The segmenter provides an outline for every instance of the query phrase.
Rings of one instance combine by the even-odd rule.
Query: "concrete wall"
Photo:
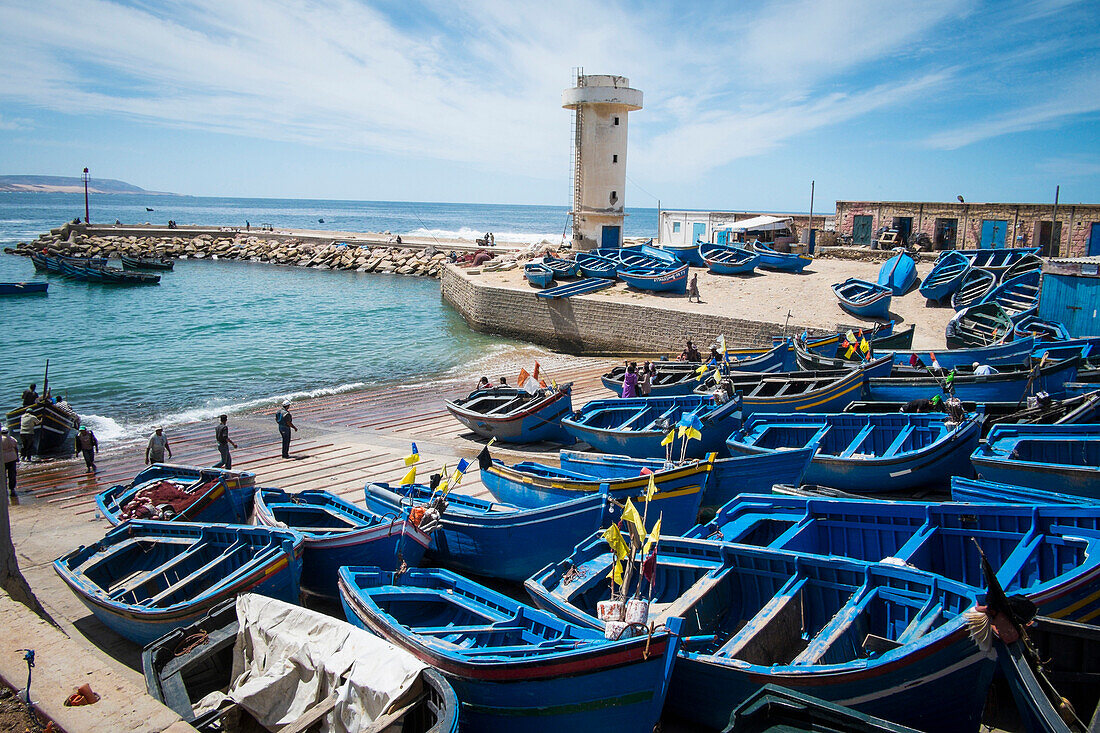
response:
[[[1002,220],[1006,222],[1005,246],[1039,246],[1037,225],[1041,222],[1050,222],[1053,212],[1053,204],[926,202],[874,202],[836,201],[836,227],[839,235],[852,235],[854,216],[867,215],[872,216],[872,236],[883,226],[891,227],[894,217],[912,217],[912,234],[925,233],[934,241],[936,219],[956,219],[958,226],[956,249],[973,249],[979,246],[983,220]],[[1051,256],[1076,257],[1086,254],[1092,222],[1100,221],[1100,205],[1094,204],[1059,205],[1056,220],[1062,224],[1057,248],[1050,252]]]
[[[668,308],[631,304],[582,296],[555,300],[540,298],[533,292],[481,284],[452,264],[441,271],[441,293],[443,298],[460,312],[472,329],[540,344],[565,352],[579,354],[646,352],[679,352],[689,337],[701,348],[724,333],[730,346],[754,346],[770,343],[772,335],[782,331],[781,325],[719,316],[681,312]],[[790,324],[790,333],[801,332],[803,327]]]

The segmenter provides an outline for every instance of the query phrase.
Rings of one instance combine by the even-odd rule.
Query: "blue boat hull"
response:
[[[742,401],[742,408],[744,417],[761,412],[768,412],[784,414],[803,412],[840,412],[851,402],[862,398],[870,375],[889,371],[892,366],[888,361],[880,365],[869,366],[864,370],[855,370],[827,386],[808,393],[789,397],[783,396],[763,397],[745,396]]]
[[[1036,343],[1035,339],[1029,337],[1021,340],[990,346],[959,349],[938,350],[934,352],[907,350],[876,352],[880,356],[886,353],[893,354],[895,365],[908,365],[912,356],[916,356],[930,366],[932,353],[935,353],[936,359],[942,368],[949,370],[953,368],[971,366],[975,361],[994,367],[1023,364],[1031,353]]]
[[[491,510],[502,505],[470,497],[449,497],[450,505],[443,514],[441,527],[432,532],[426,559],[457,572],[521,582],[547,564],[568,555],[577,542],[598,530],[610,519],[610,508],[605,498],[597,494],[533,509],[515,507],[513,511]],[[365,489],[365,502],[369,509],[380,514],[403,511],[408,508],[408,498],[403,509],[399,492],[409,487],[392,487],[385,484],[368,484]],[[431,496],[430,490],[420,486],[416,494],[420,500]]]
[[[755,245],[754,250],[759,257],[758,266],[766,269],[801,273],[813,260],[813,256],[781,253],[765,246]]]
[[[951,484],[951,501],[984,504],[1066,504],[1086,506],[1100,503],[1089,497],[1000,483],[979,479],[953,478]]]
[[[811,448],[773,453],[723,458],[714,461],[701,503],[703,507],[718,508],[741,493],[768,492],[777,484],[801,485],[813,453]],[[643,467],[656,470],[664,466],[664,461],[657,459],[634,459],[622,456],[561,451],[561,467],[580,472],[586,472],[601,478],[614,478],[637,475]]]
[[[704,267],[705,263],[700,253],[699,244],[687,245],[667,245],[661,245],[661,249],[675,256],[680,262],[698,267]]]
[[[954,251],[950,251],[943,254],[929,273],[924,279],[920,287],[920,292],[925,298],[938,302],[950,296],[960,285],[970,266],[970,261],[966,256]]]
[[[841,307],[854,315],[864,318],[888,318],[891,301],[891,289],[855,278],[851,278],[843,283],[835,284],[832,288]]]
[[[47,294],[48,282],[41,282],[0,283],[0,296],[13,296],[33,294]]]
[[[522,409],[495,415],[468,409],[458,402],[447,401],[445,405],[454,417],[476,434],[486,438],[494,438],[503,443],[532,443],[545,440],[560,441],[571,439],[561,425],[561,418],[572,413],[571,384],[561,385],[559,391],[549,393],[542,399],[533,401]]]
[[[196,482],[203,478],[217,482],[196,501],[175,517],[172,521],[210,523],[245,524],[248,520],[255,491],[254,473],[223,472],[217,469],[194,468],[164,464],[158,464],[142,470],[129,485],[116,485],[96,495],[97,508],[112,525],[117,525],[124,521],[119,513],[122,507],[140,491],[155,482],[166,479],[192,479]]]
[[[912,286],[916,279],[916,272],[915,261],[910,255],[900,252],[885,263],[880,270],[878,284],[889,288],[893,295],[901,295],[907,292]]]
[[[687,288],[688,266],[685,264],[678,268],[645,270],[641,269],[619,269],[618,275],[626,284],[637,289],[655,292],[674,292],[685,293]]]
[[[1040,376],[1029,383],[1027,376],[1022,374],[1012,375],[1012,379],[997,379],[1006,375],[991,375],[987,377],[967,377],[956,379],[953,385],[955,396],[965,402],[1015,402],[1029,395],[1044,391],[1057,398],[1066,394],[1065,383],[1073,380],[1077,372],[1077,362],[1070,360],[1061,368],[1045,370]],[[907,402],[916,399],[926,399],[942,390],[941,382],[933,378],[880,377],[868,379],[867,390],[868,398],[878,401]]]

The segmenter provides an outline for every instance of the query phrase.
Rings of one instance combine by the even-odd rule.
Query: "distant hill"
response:
[[[82,193],[84,189],[83,181],[78,177],[35,175],[0,175],[0,192],[53,192]],[[149,191],[125,182],[111,179],[93,178],[89,182],[88,193],[107,194],[133,194],[162,195],[166,192]]]

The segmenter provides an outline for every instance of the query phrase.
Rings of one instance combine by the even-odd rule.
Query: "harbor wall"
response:
[[[573,354],[588,354],[642,352],[679,352],[689,338],[702,348],[724,333],[729,347],[746,347],[769,343],[772,336],[783,331],[782,324],[744,320],[731,317],[688,312],[652,305],[635,305],[587,296],[558,299],[538,298],[536,292],[477,282],[476,277],[453,265],[445,265],[440,272],[441,296],[460,313],[473,330],[532,342]],[[791,324],[788,331],[801,332],[802,328]],[[654,300],[659,302],[661,296],[652,293]]]

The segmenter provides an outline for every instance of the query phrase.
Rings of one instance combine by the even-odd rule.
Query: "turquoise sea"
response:
[[[155,423],[200,418],[274,402],[288,395],[303,396],[436,379],[522,345],[471,331],[457,313],[440,299],[437,280],[365,273],[320,271],[243,262],[187,260],[163,275],[160,286],[124,288],[74,282],[51,275],[49,296],[0,299],[0,405],[16,407],[21,391],[32,381],[41,386],[46,358],[50,359],[50,387],[64,394],[103,440],[119,440],[143,434]],[[133,222],[174,220],[181,224],[269,224],[284,227],[462,236],[492,230],[499,241],[540,241],[565,223],[565,207],[205,198],[168,196],[101,195],[92,197],[92,220]],[[0,194],[0,246],[12,246],[84,213],[82,194]],[[0,282],[42,279],[27,258],[0,254]],[[642,236],[641,220],[650,219],[649,233],[656,230],[656,210],[642,211],[629,218],[628,236]]]

